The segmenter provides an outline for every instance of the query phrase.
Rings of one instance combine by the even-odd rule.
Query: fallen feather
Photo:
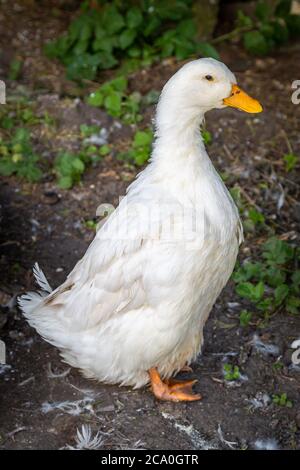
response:
[[[92,403],[95,400],[89,397],[85,397],[81,400],[74,401],[52,402],[54,403],[44,402],[42,405],[42,413],[46,414],[54,410],[59,410],[64,412],[73,416],[77,416],[87,411],[89,412],[93,412]]]
[[[84,140],[85,143],[94,144],[92,145],[97,145],[101,146],[107,144],[108,140],[108,136],[109,134],[106,128],[102,128],[99,133],[100,134],[94,134],[88,138]]]
[[[219,423],[218,427],[217,432],[221,442],[225,445],[234,450],[236,445],[237,447],[238,443],[233,441],[229,441],[224,438],[223,432],[221,428],[221,426]]]
[[[22,387],[22,386],[26,385],[31,382],[35,380],[35,377],[33,376],[31,377],[30,377],[19,383],[18,386]]]
[[[255,397],[247,400],[250,404],[252,409],[258,409],[267,407],[271,402],[271,400],[270,396],[264,393],[260,392],[258,392]]]
[[[62,449],[73,450],[96,450],[100,448],[104,444],[104,440],[99,430],[93,438],[92,435],[92,431],[90,425],[82,425],[81,432],[77,427],[77,435],[75,439],[76,443],[76,446],[67,445]]]
[[[61,378],[65,377],[70,373],[71,369],[72,368],[69,368],[66,370],[60,373],[57,373],[53,372],[51,367],[51,363],[48,363],[47,369],[48,367],[47,376],[47,377],[52,379],[57,378]]]
[[[166,419],[172,422],[175,428],[184,433],[189,437],[195,449],[207,450],[214,449],[219,449],[213,442],[209,442],[203,437],[199,431],[194,428],[192,424],[188,425],[182,424],[176,421],[175,417],[174,417],[168,413],[162,412],[162,416]]]
[[[269,438],[265,439],[259,439],[255,441],[254,445],[255,449],[260,450],[279,450],[279,448],[276,440],[272,438]]]
[[[254,334],[253,338],[251,342],[255,349],[265,355],[279,356],[279,347],[276,345],[271,344],[267,344],[262,341],[257,334]]]

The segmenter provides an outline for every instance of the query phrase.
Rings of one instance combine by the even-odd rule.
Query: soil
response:
[[[58,286],[85,251],[93,237],[93,231],[86,227],[86,221],[95,220],[97,207],[104,202],[116,205],[138,170],[117,160],[114,155],[130,142],[134,128],[118,124],[103,112],[85,104],[76,86],[65,79],[63,66],[44,57],[42,44],[64,31],[72,11],[51,15],[51,2],[40,6],[16,2],[0,10],[0,47],[3,52],[0,61],[0,75],[6,78],[12,58],[19,57],[23,62],[22,74],[17,81],[6,80],[9,95],[28,93],[37,113],[48,112],[56,121],[56,129],[48,134],[41,125],[34,126],[32,132],[35,148],[49,162],[60,148],[76,150],[81,146],[80,124],[97,124],[108,130],[108,139],[114,148],[113,153],[85,173],[81,183],[69,191],[57,188],[54,175],[46,169],[40,184],[30,184],[13,177],[1,178],[1,234],[0,333],[7,350],[7,364],[0,366],[0,449],[58,449],[76,445],[76,433],[84,424],[103,437],[101,446],[105,449],[226,449],[267,448],[300,449],[300,367],[293,365],[291,343],[300,336],[300,317],[280,311],[263,324],[257,314],[246,328],[239,327],[239,315],[246,303],[235,293],[233,281],[229,282],[214,307],[205,328],[205,344],[202,354],[193,366],[193,373],[183,374],[199,379],[195,389],[203,395],[202,401],[189,404],[164,403],[156,401],[148,389],[136,390],[89,381],[62,362],[56,349],[44,342],[24,320],[15,305],[16,296],[34,286],[30,269],[37,260],[53,287]],[[299,78],[299,50],[295,44],[264,59],[249,58],[237,45],[223,45],[220,58],[236,73],[240,85],[264,104],[265,112],[255,117],[232,110],[213,111],[207,115],[206,125],[214,139],[208,151],[218,171],[227,174],[226,184],[230,187],[238,185],[244,198],[262,211],[269,226],[283,239],[297,242],[300,217],[298,170],[285,173],[282,157],[292,147],[294,153],[300,155],[300,106],[291,103],[292,82]],[[181,64],[168,60],[130,76],[130,88],[144,94],[152,89],[160,90],[167,79]],[[247,232],[239,259],[255,258],[261,244],[267,236],[262,228]],[[227,362],[239,366],[242,378],[232,383],[223,378],[223,365]],[[272,403],[272,395],[284,392],[293,403],[292,409]],[[154,107],[144,108],[142,127],[149,124],[154,112]]]

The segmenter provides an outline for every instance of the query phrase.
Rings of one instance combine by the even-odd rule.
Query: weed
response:
[[[86,220],[84,224],[86,228],[90,229],[88,230],[96,231],[98,222],[92,219],[88,220]]]
[[[252,313],[244,309],[244,310],[241,311],[239,319],[240,323],[240,326],[244,327],[248,326],[250,322],[252,317]]]
[[[150,129],[142,131],[138,131],[136,132],[133,140],[132,147],[129,151],[121,153],[118,156],[119,159],[131,162],[138,166],[140,166],[146,163],[150,155],[151,151],[151,145],[153,137],[153,132]]]
[[[97,90],[95,92],[91,93],[87,100],[88,104],[98,107],[102,107],[112,116],[120,119],[127,124],[138,123],[141,119],[139,112],[141,100],[141,96],[137,91],[129,95],[127,93],[128,80],[123,76],[118,77],[105,83]]]
[[[299,314],[300,300],[299,296],[300,290],[300,270],[296,268],[300,258],[300,252],[296,247],[273,236],[265,242],[262,248],[261,261],[253,263],[248,261],[236,269],[232,277],[236,283],[236,290],[237,294],[253,303],[259,311],[263,312],[268,316],[278,309],[283,308],[288,312],[292,314]]]
[[[230,381],[234,381],[239,379],[240,378],[240,374],[239,367],[235,365],[234,367],[232,364],[227,363],[223,365],[224,376],[225,380]]]
[[[262,56],[267,54],[277,47],[283,45],[291,38],[299,36],[300,32],[300,19],[299,15],[291,14],[291,1],[287,0],[282,0],[275,2],[261,1],[257,2],[253,18],[246,15],[241,11],[238,12],[237,23],[237,28],[241,28],[242,34],[243,44],[246,50],[252,54]]]
[[[285,171],[288,172],[292,171],[294,169],[298,162],[298,156],[297,156],[293,153],[288,153],[283,156],[283,158],[285,165]]]
[[[30,132],[24,128],[19,128],[8,142],[0,139],[0,174],[4,176],[8,176],[15,174],[19,177],[21,177],[31,182],[35,182],[39,180],[42,174],[37,164],[39,160],[39,158],[33,151],[30,139]]]
[[[288,399],[286,392],[281,394],[274,394],[272,398],[273,403],[279,406],[283,407],[292,408],[293,406],[292,400]]]
[[[58,185],[63,189],[70,189],[75,183],[79,182],[83,173],[85,169],[85,164],[83,160],[80,156],[67,152],[63,152],[57,156],[54,164],[54,168],[58,178]]]
[[[175,55],[180,61],[196,53],[217,58],[218,54],[214,47],[207,43],[196,40],[197,29],[193,16],[192,7],[192,0],[161,1],[151,0],[136,2],[133,6],[115,0],[101,4],[101,8],[91,8],[89,2],[83,2],[81,14],[71,22],[68,33],[55,41],[47,44],[45,50],[48,55],[59,59],[66,65],[68,79],[94,79],[99,70],[112,68],[118,65],[121,60],[138,61],[143,65],[151,64],[153,60]]]
[[[201,136],[202,134],[203,141],[205,145],[208,145],[212,143],[212,137],[211,133],[207,130],[206,129],[202,129],[201,132]]]

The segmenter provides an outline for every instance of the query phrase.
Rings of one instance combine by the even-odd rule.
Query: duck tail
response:
[[[43,272],[39,267],[38,263],[35,263],[33,269],[33,274],[36,282],[41,289],[37,292],[28,292],[17,298],[18,305],[21,310],[26,318],[29,319],[36,308],[44,299],[46,297],[53,291],[47,280]]]
[[[37,262],[34,265],[33,269],[33,273],[36,281],[39,286],[42,290],[44,292],[48,294],[50,294],[53,290],[49,284],[43,272],[40,268]]]

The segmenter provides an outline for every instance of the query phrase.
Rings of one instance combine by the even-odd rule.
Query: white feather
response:
[[[39,286],[44,291],[48,293],[52,293],[52,289],[47,280],[43,272],[39,267],[38,263],[36,262],[34,265],[33,269],[33,273],[36,281]]]

